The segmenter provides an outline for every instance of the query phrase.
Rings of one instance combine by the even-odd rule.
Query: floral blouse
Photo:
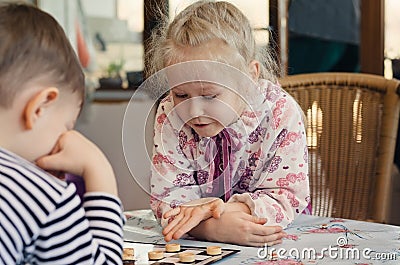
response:
[[[278,85],[266,80],[259,80],[258,87],[261,96],[244,110],[237,121],[230,125],[215,137],[201,137],[193,130],[182,122],[173,110],[174,106],[172,96],[168,95],[160,104],[157,111],[154,130],[154,144],[152,160],[151,193],[151,207],[163,226],[168,222],[161,217],[165,212],[186,202],[206,197],[219,197],[228,202],[241,202],[247,204],[253,215],[267,218],[267,225],[279,225],[285,227],[295,219],[308,205],[310,201],[307,155],[307,145],[302,111],[294,99]]]

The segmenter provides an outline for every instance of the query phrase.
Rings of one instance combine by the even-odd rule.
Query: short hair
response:
[[[84,75],[79,61],[63,29],[53,17],[47,13],[31,5],[19,3],[0,4],[0,106],[7,108],[12,105],[17,94],[26,89],[33,84],[44,86],[55,86],[61,90],[70,90],[71,93],[78,92],[83,100],[85,94]]]
[[[257,49],[253,30],[247,17],[236,7],[232,4],[224,1],[216,1],[204,0],[193,3],[178,14],[171,23],[165,22],[154,32],[149,43],[149,51],[146,57],[146,61],[148,69],[148,76],[162,69],[178,59],[179,62],[179,47],[195,47],[211,40],[215,39],[219,39],[229,46],[237,51],[241,55],[243,67],[253,60],[259,60],[262,64],[260,77],[273,81],[276,81],[279,74],[279,67],[273,59],[272,52],[267,48],[263,50]]]

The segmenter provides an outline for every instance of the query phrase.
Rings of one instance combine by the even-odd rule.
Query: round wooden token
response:
[[[170,244],[166,244],[165,246],[166,252],[179,252],[180,250],[180,244],[176,244],[172,243]]]
[[[275,252],[273,252],[270,257],[270,260],[273,261],[277,261],[278,259],[278,254]]]
[[[211,256],[217,255],[221,255],[222,251],[221,253],[221,247],[219,246],[208,246],[207,249],[207,255],[213,255]]]
[[[134,249],[132,248],[124,248],[123,251],[123,260],[133,260],[134,258]]]
[[[164,258],[164,252],[162,251],[152,251],[148,252],[148,259],[151,260],[159,260]]]
[[[191,263],[195,261],[195,254],[191,252],[184,252],[179,254],[179,261],[183,263]]]

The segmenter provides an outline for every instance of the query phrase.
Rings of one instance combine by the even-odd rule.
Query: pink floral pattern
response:
[[[231,176],[231,196],[228,202],[241,202],[247,204],[254,215],[267,218],[267,225],[280,225],[284,227],[291,223],[307,206],[310,198],[309,189],[307,159],[307,147],[303,116],[295,100],[279,86],[265,80],[260,80],[259,87],[261,97],[259,102],[244,110],[239,120],[226,128],[230,135],[232,142],[229,161]],[[166,221],[161,218],[163,213],[179,204],[207,196],[207,188],[209,184],[209,176],[213,176],[213,162],[205,156],[207,139],[199,137],[191,128],[183,124],[173,110],[172,96],[167,96],[160,104],[156,115],[151,186],[151,206],[157,218],[165,225]]]

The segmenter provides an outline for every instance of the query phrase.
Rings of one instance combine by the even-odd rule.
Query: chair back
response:
[[[313,215],[326,216],[382,222],[387,222],[390,205],[391,189],[391,171],[393,163],[400,109],[400,82],[394,79],[388,80],[381,76],[357,73],[314,73],[287,76],[280,80],[282,87],[296,99],[304,112],[307,122],[306,128],[309,153],[309,171],[312,209]]]

